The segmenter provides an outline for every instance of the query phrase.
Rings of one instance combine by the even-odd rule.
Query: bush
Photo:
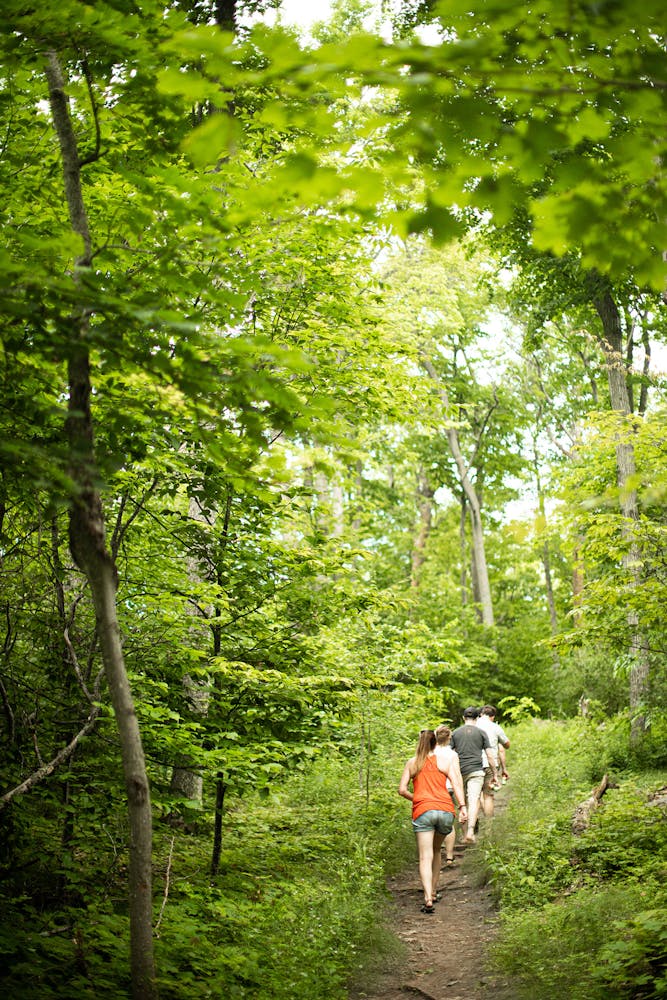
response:
[[[516,1000],[543,1000],[548,997],[566,997],[570,1000],[608,1000],[612,997],[644,997],[665,995],[656,993],[610,992],[629,982],[631,969],[648,968],[648,958],[641,952],[641,944],[633,945],[629,942],[616,952],[626,928],[632,924],[636,910],[646,903],[638,886],[630,888],[611,887],[595,891],[585,888],[537,909],[506,914],[502,922],[501,935],[491,954],[497,968],[514,980]],[[607,965],[610,956],[617,955],[615,966]]]
[[[598,723],[579,719],[566,723],[524,722],[512,733],[510,798],[507,807],[481,843],[487,874],[502,905],[501,931],[492,956],[499,972],[513,977],[517,1000],[564,996],[571,1000],[607,1000],[618,997],[646,998],[667,997],[667,921],[664,859],[667,855],[667,825],[663,806],[650,803],[649,792],[666,784],[665,771],[635,770],[638,756],[630,754],[628,718],[621,717]],[[574,810],[613,761],[619,766],[614,787],[607,790],[583,835],[575,837],[570,830]]]
[[[663,907],[644,911],[625,921],[616,921],[612,927],[612,940],[601,948],[600,955],[600,968],[596,969],[594,978],[599,980],[608,997],[632,997],[636,1000],[647,998],[667,997],[667,908]]]

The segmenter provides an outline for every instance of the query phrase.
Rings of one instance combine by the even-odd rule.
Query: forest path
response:
[[[480,883],[479,867],[475,862],[476,847],[457,844],[455,851],[455,868],[442,870],[440,880],[441,901],[436,904],[434,915],[420,913],[423,895],[416,862],[403,873],[388,880],[388,889],[392,898],[389,917],[391,929],[408,946],[405,963],[380,972],[371,984],[350,993],[350,1000],[404,1000],[408,997],[439,1000],[515,1000],[516,993],[511,984],[494,979],[485,969],[486,952],[496,933],[498,917],[489,887]]]

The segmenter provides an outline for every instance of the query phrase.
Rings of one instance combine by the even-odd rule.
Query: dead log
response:
[[[598,806],[601,799],[610,784],[606,773],[600,783],[586,800],[578,805],[574,814],[571,827],[573,834],[579,835],[587,829],[590,823],[592,814]]]
[[[648,795],[648,804],[652,806],[667,807],[667,784],[654,792]]]

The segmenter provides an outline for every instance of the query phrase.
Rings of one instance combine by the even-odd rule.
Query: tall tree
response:
[[[97,627],[110,692],[120,736],[130,821],[130,863],[129,878],[133,996],[139,1000],[149,1000],[156,995],[152,924],[152,820],[149,786],[140,732],[122,651],[116,606],[116,570],[105,540],[104,518],[101,497],[96,481],[99,477],[91,403],[92,387],[88,316],[83,301],[72,318],[68,362],[69,401],[66,425],[73,490],[69,525],[70,543],[73,557],[86,576],[95,608]],[[65,81],[57,53],[51,49],[47,56],[46,74],[55,131],[60,145],[66,202],[73,232],[82,239],[83,253],[75,260],[75,271],[89,269],[92,263],[92,243],[82,185],[81,170],[82,162],[68,105]]]

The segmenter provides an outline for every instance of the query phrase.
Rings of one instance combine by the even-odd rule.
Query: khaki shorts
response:
[[[495,790],[493,786],[496,781],[496,776],[494,768],[490,766],[485,768],[484,773],[483,789],[482,790],[485,795],[492,795]]]
[[[473,805],[479,801],[481,795],[484,782],[484,771],[481,769],[462,776],[465,791],[468,810],[470,812]]]

